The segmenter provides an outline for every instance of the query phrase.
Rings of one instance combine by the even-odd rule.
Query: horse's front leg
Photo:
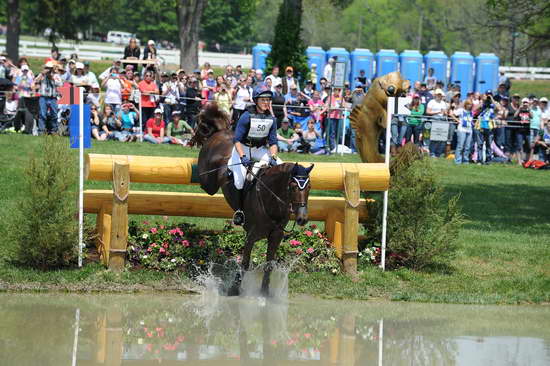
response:
[[[270,276],[273,269],[275,259],[277,250],[282,240],[283,236],[283,230],[278,229],[271,232],[268,238],[268,246],[266,258],[266,265],[263,276],[262,283],[261,292],[263,296],[267,297],[271,296],[269,294]]]
[[[251,233],[247,234],[245,244],[243,249],[241,265],[241,270],[237,273],[233,282],[231,286],[228,291],[228,296],[238,296],[240,293],[240,287],[242,280],[242,276],[244,275],[244,271],[248,271],[250,264],[251,252],[254,244],[257,240]]]

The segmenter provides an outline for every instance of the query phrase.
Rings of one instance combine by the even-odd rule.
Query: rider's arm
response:
[[[237,123],[237,124],[233,141],[240,157],[244,155],[244,149],[242,145],[245,141],[246,137],[247,137],[250,126],[250,116],[248,112],[244,112],[241,116]]]
[[[273,122],[270,129],[268,137],[268,144],[270,147],[270,151],[272,151],[273,146],[273,144],[276,148],[278,140],[277,135],[277,124],[274,118],[273,117]]]

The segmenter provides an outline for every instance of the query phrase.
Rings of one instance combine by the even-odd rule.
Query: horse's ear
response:
[[[308,174],[309,176],[309,174],[312,170],[314,168],[314,164],[310,164],[312,165],[308,168],[306,168],[306,170]]]

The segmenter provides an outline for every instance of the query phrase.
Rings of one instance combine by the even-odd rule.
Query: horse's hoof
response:
[[[231,289],[230,287],[227,293],[227,296],[239,296],[240,294],[240,288],[236,286],[232,286]]]

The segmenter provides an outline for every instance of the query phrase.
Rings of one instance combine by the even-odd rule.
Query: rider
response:
[[[263,84],[256,87],[253,93],[253,100],[256,106],[253,106],[242,114],[237,123],[233,140],[234,144],[231,157],[228,162],[229,168],[233,175],[234,184],[236,189],[235,198],[235,202],[237,209],[233,217],[233,223],[236,225],[243,225],[245,219],[243,209],[243,189],[245,182],[248,169],[252,168],[253,177],[260,168],[254,165],[255,161],[267,163],[271,166],[282,164],[282,162],[277,156],[278,151],[277,144],[277,127],[276,120],[271,113],[271,105],[272,93],[269,87]]]

